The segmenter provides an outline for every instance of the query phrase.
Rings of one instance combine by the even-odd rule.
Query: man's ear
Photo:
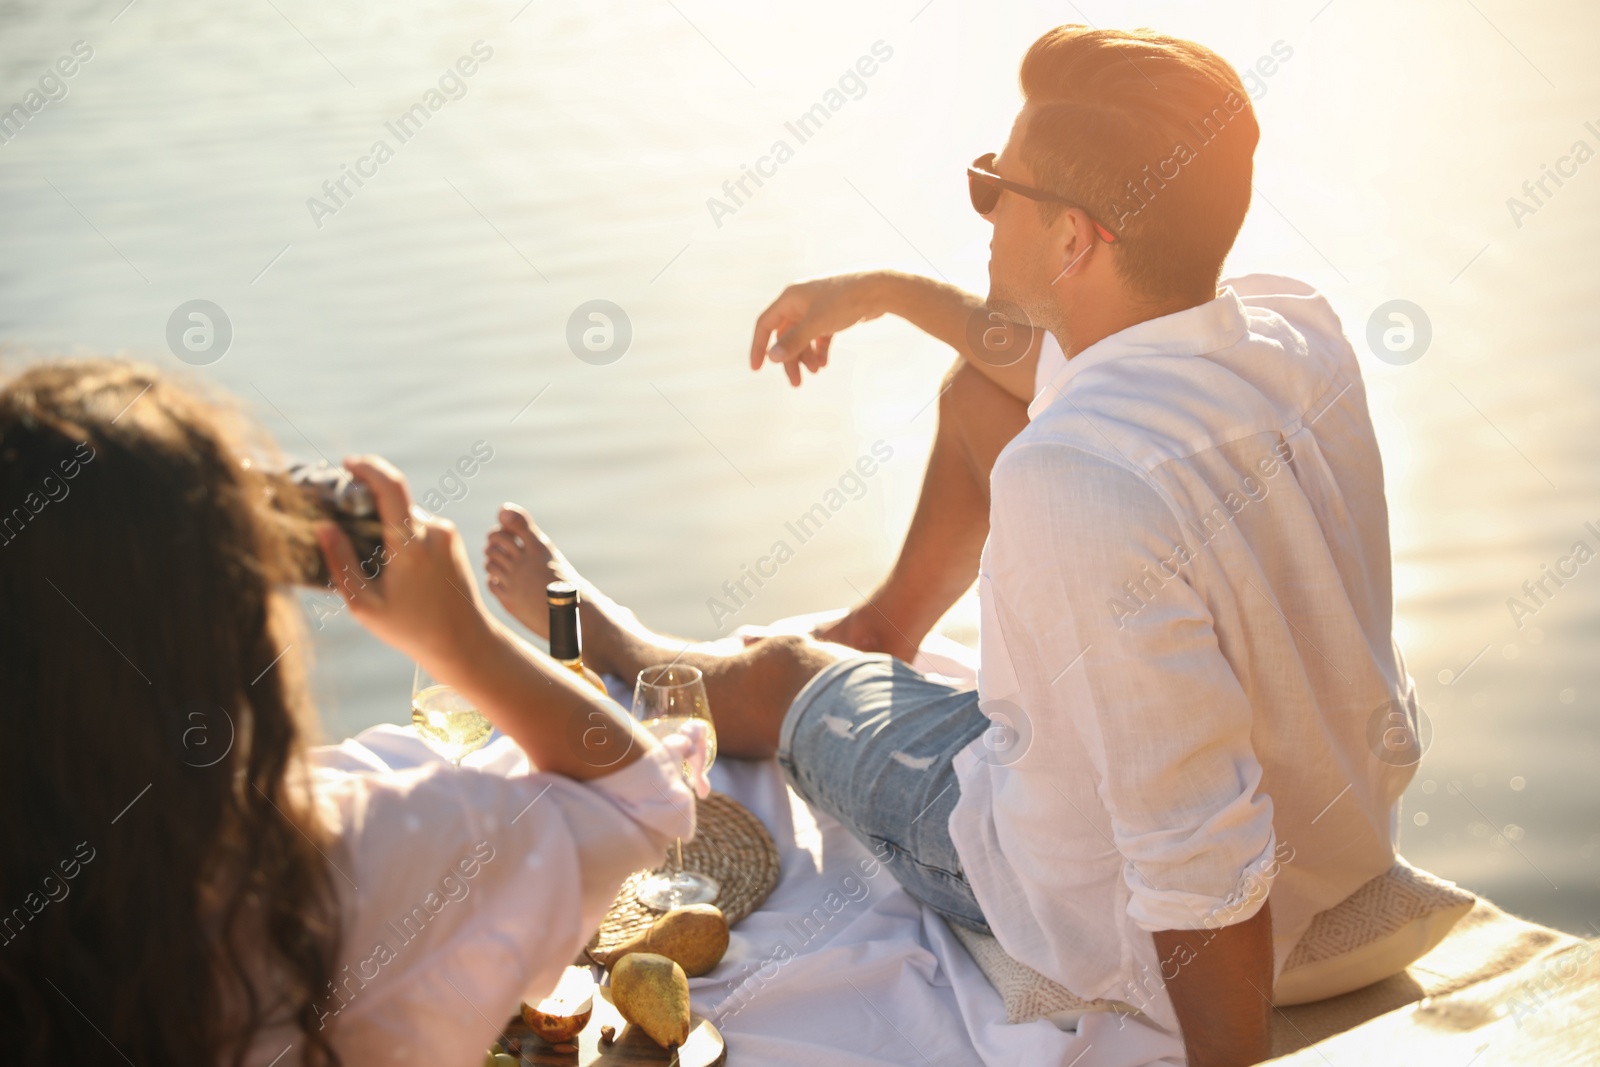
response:
[[[1053,285],[1066,275],[1078,272],[1085,264],[1085,260],[1097,242],[1093,223],[1083,211],[1073,208],[1065,210],[1057,221],[1061,228],[1060,243],[1063,267],[1050,284]]]

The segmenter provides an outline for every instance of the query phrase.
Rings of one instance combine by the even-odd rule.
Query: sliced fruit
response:
[[[521,1014],[524,1021],[534,1033],[552,1045],[569,1041],[582,1031],[591,1018],[595,991],[595,982],[590,968],[583,966],[568,966],[554,990],[532,1005],[525,1000],[521,1004]]]

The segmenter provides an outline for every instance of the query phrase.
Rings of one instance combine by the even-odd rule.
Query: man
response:
[[[1084,997],[1123,1001],[1182,1034],[1193,1067],[1265,1059],[1273,980],[1311,918],[1392,865],[1393,807],[1412,770],[1381,759],[1368,731],[1415,718],[1414,687],[1391,635],[1392,598],[1383,474],[1356,359],[1330,307],[1305,285],[1254,275],[1218,288],[1220,269],[1247,211],[1257,124],[1235,71],[1203,46],[1157,35],[1058,27],[1032,45],[1020,68],[1025,103],[1002,150],[968,171],[973,204],[993,226],[988,302],[927,280],[883,271],[791,285],[759,319],[750,362],[781,362],[794,383],[826,362],[832,334],[862,319],[894,312],[957,348],[921,497],[894,570],[864,604],[812,638],[773,637],[721,656],[658,636],[592,588],[583,621],[591,666],[623,675],[667,657],[702,666],[714,706],[723,753],[778,758],[795,789],[872,847],[888,842],[908,860],[894,866],[906,889],[953,921],[993,933],[1009,953]],[[578,577],[518,508],[507,507],[489,541],[490,586],[516,616],[541,633],[545,581]],[[903,662],[976,575],[981,613],[979,691],[957,692],[918,675]]]

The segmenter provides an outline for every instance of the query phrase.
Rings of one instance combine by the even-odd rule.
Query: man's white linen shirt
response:
[[[1228,281],[1214,301],[1131,326],[1065,360],[1052,337],[1043,347],[1029,425],[1000,453],[991,477],[990,534],[980,563],[980,707],[997,723],[954,758],[960,793],[948,830],[988,922],[1005,951],[1083,997],[1123,1001],[1175,1026],[1161,982],[1151,931],[1219,928],[1251,918],[1270,892],[1276,974],[1312,918],[1393,864],[1396,802],[1414,770],[1415,687],[1393,637],[1390,550],[1382,468],[1357,359],[1329,303],[1302,282],[1254,274]]]

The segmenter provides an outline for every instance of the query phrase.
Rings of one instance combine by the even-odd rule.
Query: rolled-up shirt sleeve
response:
[[[597,929],[623,881],[640,867],[639,856],[644,856],[650,865],[661,861],[676,838],[692,839],[696,828],[695,798],[681,777],[678,763],[664,746],[654,746],[644,757],[618,772],[588,781],[587,787],[604,798],[613,810],[602,810],[589,805],[563,805],[563,814],[578,849],[582,886],[581,928],[587,933]],[[616,835],[625,832],[638,840],[620,848]],[[626,817],[626,824],[616,821],[615,811]]]
[[[674,838],[694,836],[696,803],[671,753],[654,743],[638,760],[604,776],[581,782],[548,772],[508,776],[435,764],[409,770],[376,772],[318,771],[316,793],[339,839],[331,862],[344,896],[340,965],[334,986],[314,1004],[320,1024],[330,1026],[345,1062],[475,1063],[521,1000],[537,1000],[552,989],[596,929],[630,873],[660,864]]]
[[[1241,923],[1260,909],[1275,873],[1272,799],[1258,790],[1263,771],[1251,744],[1251,705],[1219,643],[1211,613],[1196,586],[1198,538],[1185,539],[1179,515],[1148,478],[1111,458],[1053,441],[1008,449],[992,473],[994,522],[989,547],[996,569],[989,577],[1015,675],[1016,701],[1027,712],[1037,754],[1081,747],[1096,775],[1086,805],[1073,805],[1069,796],[1085,783],[1032,789],[1028,796],[1060,807],[1062,819],[1088,818],[1122,857],[1130,918],[1143,930],[1198,929]],[[1037,766],[1030,773],[1048,777],[1051,767]]]

